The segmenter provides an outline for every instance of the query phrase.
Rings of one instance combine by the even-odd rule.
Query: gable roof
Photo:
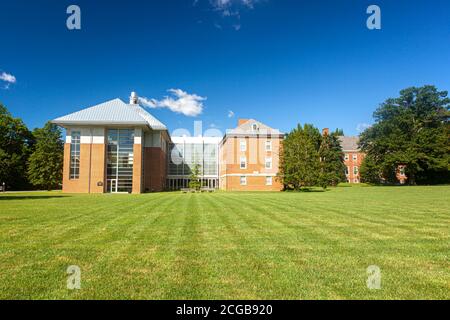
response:
[[[359,151],[358,142],[359,144],[359,137],[351,136],[340,136],[339,138],[341,146],[344,152],[345,151]]]
[[[226,136],[241,135],[277,135],[279,136],[284,134],[277,129],[274,129],[266,125],[259,121],[253,119],[249,119],[237,127],[238,128],[227,130]],[[256,131],[252,128],[255,123],[257,127]]]
[[[128,104],[117,98],[88,108],[82,110],[53,120],[52,123],[60,125],[135,125],[148,126],[152,129],[159,130],[167,130],[166,126],[140,106]]]

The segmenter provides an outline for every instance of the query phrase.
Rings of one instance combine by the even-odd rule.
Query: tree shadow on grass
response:
[[[55,198],[62,198],[71,197],[69,196],[65,196],[51,195],[45,196],[41,195],[37,196],[30,195],[26,196],[6,196],[0,195],[0,201],[13,200],[39,200]]]
[[[303,188],[299,190],[286,190],[286,192],[299,193],[322,193],[327,192],[332,190],[328,188],[327,189],[311,188]]]

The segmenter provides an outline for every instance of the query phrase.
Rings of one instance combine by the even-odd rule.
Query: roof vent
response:
[[[131,92],[130,98],[130,102],[129,104],[133,105],[137,105],[138,103],[138,97],[136,93],[137,92]]]

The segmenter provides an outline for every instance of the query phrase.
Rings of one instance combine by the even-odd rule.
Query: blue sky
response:
[[[0,81],[0,99],[14,115],[23,119],[30,128],[42,126],[46,121],[116,97],[126,100],[132,90],[149,99],[158,99],[159,108],[149,110],[172,130],[182,127],[192,130],[194,120],[203,120],[204,127],[215,126],[222,130],[234,127],[238,118],[255,118],[283,131],[289,131],[298,123],[312,123],[318,127],[343,128],[346,134],[357,134],[358,124],[371,124],[373,110],[386,98],[396,96],[402,88],[432,84],[443,90],[450,90],[450,2],[446,0],[419,1],[407,0],[374,1],[354,0],[305,1],[295,0],[261,0],[245,5],[239,0],[220,6],[214,0],[92,1],[32,1],[17,0],[0,2],[0,74],[15,76]],[[184,108],[184,102],[198,107],[195,95],[205,98],[202,113],[196,117],[189,117],[162,107],[171,104],[160,101],[171,94],[168,89],[182,89],[187,95],[183,101],[168,100],[176,107]],[[382,15],[382,29],[371,31],[366,28],[366,8],[372,4],[380,5]],[[66,28],[66,9],[72,3],[81,7],[81,30],[71,31]],[[230,109],[235,117],[228,117]]]

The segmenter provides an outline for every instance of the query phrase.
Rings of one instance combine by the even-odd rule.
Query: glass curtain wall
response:
[[[170,145],[169,162],[169,178],[167,182],[168,188],[174,190],[182,188],[187,188],[189,184],[190,176],[194,167],[198,164],[200,171],[200,177],[203,187],[218,188],[218,162],[217,145],[215,144],[203,143],[180,143]]]
[[[133,151],[134,139],[134,129],[108,129],[107,166],[107,192],[116,193],[120,193],[124,192],[131,193],[132,191],[133,175],[133,167],[134,155]]]

